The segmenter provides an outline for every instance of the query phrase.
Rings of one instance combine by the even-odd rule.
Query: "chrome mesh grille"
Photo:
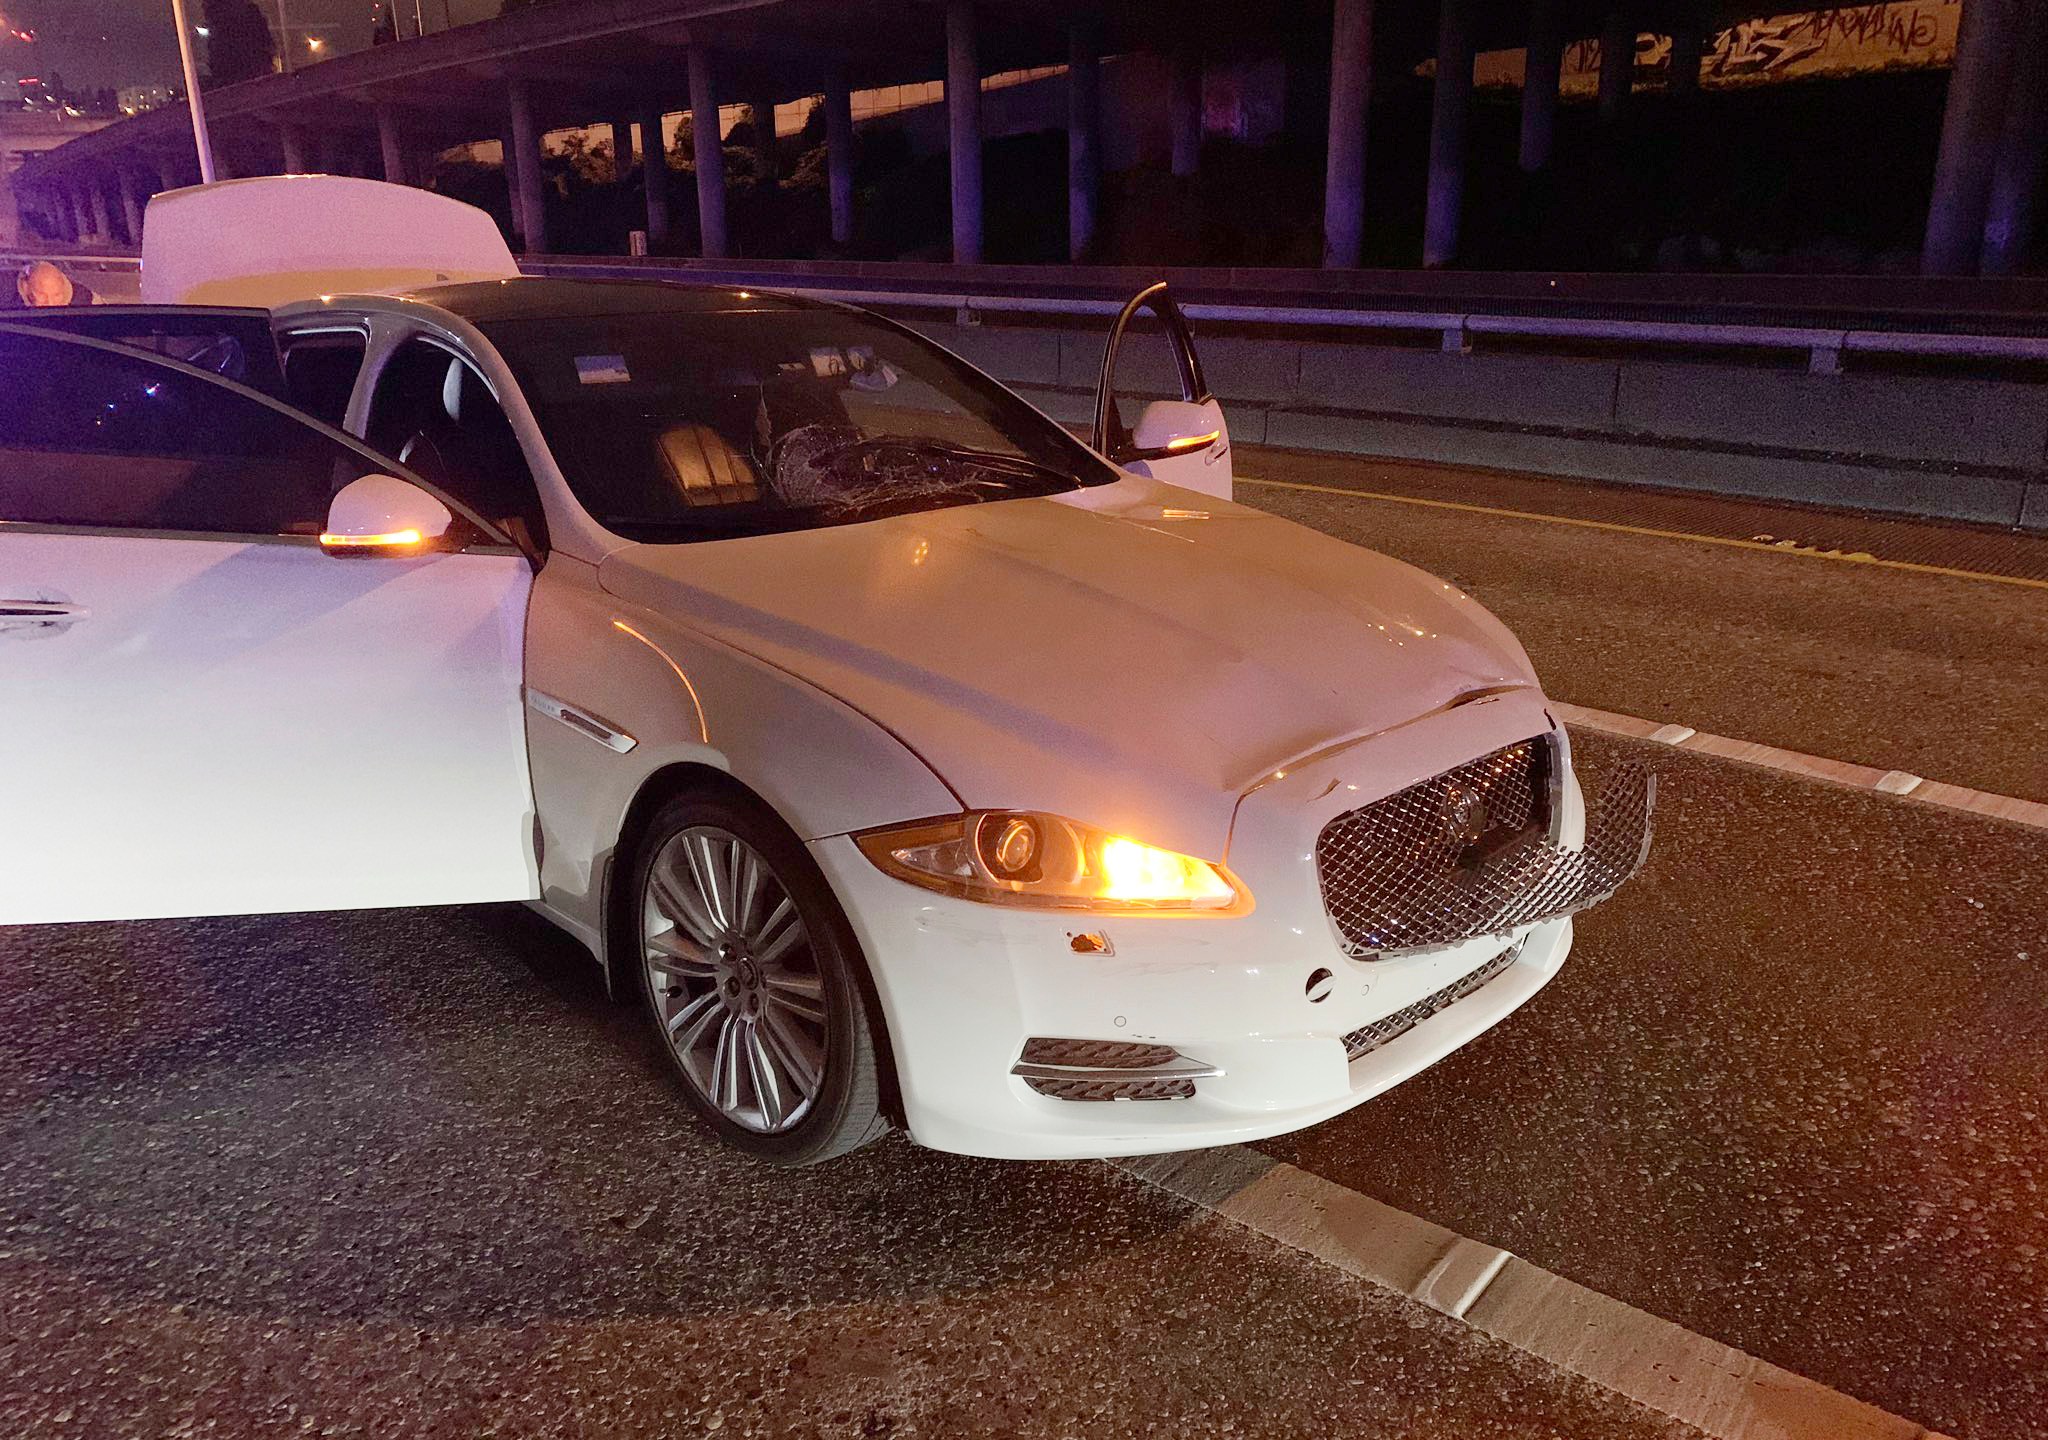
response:
[[[1332,819],[1317,839],[1316,860],[1325,903],[1346,953],[1359,957],[1439,948],[1588,908],[1604,899],[1638,870],[1648,855],[1655,777],[1638,768],[1619,772],[1588,822],[1584,847],[1567,851],[1553,843],[1552,748],[1549,737],[1532,737]]]
[[[1172,1100],[1194,1098],[1196,1078],[1222,1073],[1214,1068],[1196,1065],[1171,1046],[1144,1043],[1034,1036],[1026,1041],[1014,1071],[1032,1091],[1055,1099],[1087,1102]],[[1191,1073],[1160,1073],[1174,1067],[1188,1069]],[[1071,1073],[1047,1073],[1061,1069]]]
[[[1193,1098],[1196,1092],[1193,1079],[1149,1079],[1118,1081],[1059,1079],[1032,1077],[1024,1081],[1036,1093],[1060,1100],[1102,1102],[1120,1100],[1149,1101]]]
[[[1061,1066],[1112,1069],[1144,1069],[1168,1064],[1179,1058],[1179,1052],[1169,1046],[1141,1043],[1065,1038],[1034,1037],[1025,1042],[1020,1058],[1022,1062]]]
[[[1426,1020],[1476,992],[1511,966],[1519,956],[1522,946],[1518,943],[1459,979],[1401,1009],[1343,1036],[1348,1060],[1355,1061],[1387,1044]]]

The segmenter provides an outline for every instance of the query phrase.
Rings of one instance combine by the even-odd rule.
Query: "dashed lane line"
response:
[[[1240,475],[1234,478],[1236,483],[1475,514],[1639,536],[1692,542],[1773,554],[2037,589],[2048,590],[2048,580],[1888,559],[1865,553],[1815,549],[1741,538],[1712,535],[1415,496]]]
[[[1234,1222],[1364,1281],[1400,1293],[1495,1339],[1721,1440],[1947,1440],[1922,1426],[1575,1283],[1499,1249],[1240,1145],[1211,1150],[1114,1160],[1107,1162],[1210,1213]]]
[[[1635,740],[1666,744],[1682,752],[1703,754],[1816,780],[2048,831],[2048,804],[1934,781],[1900,770],[1888,770],[1810,755],[1773,746],[1697,731],[1685,725],[1663,724],[1638,717],[1553,701],[1550,708],[1567,724]]]

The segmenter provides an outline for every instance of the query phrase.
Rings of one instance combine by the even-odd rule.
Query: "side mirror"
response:
[[[328,553],[338,555],[409,556],[426,552],[449,531],[454,517],[444,503],[419,486],[386,474],[368,474],[349,483],[333,496],[320,543]]]
[[[1150,403],[1145,407],[1133,429],[1130,446],[1119,458],[1123,460],[1154,461],[1201,453],[1222,443],[1226,437],[1216,403],[1163,400]]]

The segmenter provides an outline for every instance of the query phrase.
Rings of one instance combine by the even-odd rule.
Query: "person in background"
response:
[[[51,262],[39,260],[24,265],[18,276],[17,291],[22,305],[33,308],[61,307],[93,304],[95,298],[89,289],[72,281],[64,272]]]

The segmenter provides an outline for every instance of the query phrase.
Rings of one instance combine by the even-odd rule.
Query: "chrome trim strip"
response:
[[[1081,1067],[1020,1061],[1012,1067],[1012,1075],[1029,1080],[1053,1080],[1110,1083],[1128,1083],[1184,1079],[1188,1080],[1221,1078],[1225,1073],[1223,1068],[1183,1058],[1181,1062],[1162,1066],[1138,1068]]]
[[[527,704],[530,708],[557,721],[619,754],[627,753],[637,746],[637,738],[610,725],[593,715],[545,693],[528,687],[526,691]]]

